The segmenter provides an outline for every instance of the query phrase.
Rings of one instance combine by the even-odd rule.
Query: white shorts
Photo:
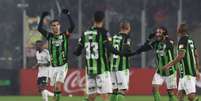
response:
[[[184,90],[185,91],[187,95],[193,93],[197,92],[196,91],[196,77],[188,75],[184,76],[184,77],[179,79],[179,83],[178,88],[179,92],[181,90]]]
[[[64,83],[64,81],[66,77],[68,68],[68,64],[64,64],[64,65],[56,67],[52,67],[50,70],[49,76],[50,78],[50,84],[51,86],[55,85],[56,82],[60,82]]]
[[[105,72],[105,73],[100,74],[94,77],[90,77],[88,74],[87,77],[88,75],[87,80],[87,86],[86,84],[87,90],[87,94],[103,94],[112,93],[112,86],[110,74],[109,72]]]
[[[112,83],[113,89],[121,89],[119,90],[123,89],[127,89],[126,90],[128,89],[129,79],[129,71],[127,68],[126,70],[120,71],[112,71],[111,74]]]
[[[177,80],[176,73],[177,75],[176,71],[175,73],[169,76],[162,76],[157,73],[155,73],[152,81],[152,85],[163,85],[164,81],[166,84],[167,89],[176,89],[177,87]]]
[[[43,77],[49,77],[49,73],[50,67],[40,67],[38,68],[38,72],[37,76],[38,78]]]

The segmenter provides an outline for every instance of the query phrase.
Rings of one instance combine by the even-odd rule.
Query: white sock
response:
[[[48,95],[44,89],[41,93],[42,95],[43,101],[48,101]]]
[[[47,96],[54,96],[54,92],[53,94],[52,92],[45,89],[44,91],[49,95]]]

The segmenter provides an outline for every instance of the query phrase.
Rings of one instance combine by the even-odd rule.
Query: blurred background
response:
[[[118,33],[119,29],[119,22],[123,20],[128,20],[132,26],[132,30],[130,34],[132,41],[132,49],[135,50],[136,49],[145,42],[149,34],[153,32],[153,29],[157,26],[163,26],[167,27],[169,35],[173,40],[177,41],[176,31],[177,25],[183,22],[187,23],[189,27],[190,33],[196,43],[197,49],[201,50],[200,44],[201,32],[201,0],[0,0],[0,29],[1,33],[0,42],[1,43],[0,48],[1,49],[0,56],[0,95],[17,95],[22,94],[27,95],[33,95],[29,92],[26,94],[26,89],[20,88],[23,87],[22,82],[26,82],[22,80],[34,79],[34,78],[36,71],[31,68],[36,64],[35,53],[36,52],[34,46],[35,41],[41,39],[45,40],[40,34],[37,30],[37,26],[40,19],[40,16],[43,11],[48,11],[52,14],[49,19],[57,18],[62,20],[63,27],[68,27],[68,22],[66,19],[66,17],[61,14],[61,9],[68,8],[71,12],[71,14],[76,26],[73,35],[70,40],[69,50],[69,67],[74,69],[76,68],[81,69],[84,63],[83,56],[78,58],[73,55],[72,53],[75,48],[78,39],[81,33],[87,29],[91,25],[92,21],[93,13],[97,10],[101,10],[105,11],[106,16],[105,23],[105,27],[110,31],[112,35]],[[154,55],[152,51],[150,52],[130,58],[131,68],[138,69],[145,69],[149,68],[151,71],[151,76],[154,66]],[[24,71],[26,74],[28,70],[28,78],[22,78]],[[146,92],[141,94],[151,94]],[[29,74],[29,71],[31,74],[33,70],[33,75]],[[21,90],[25,90],[23,94]],[[133,92],[137,92],[138,91],[133,90]]]

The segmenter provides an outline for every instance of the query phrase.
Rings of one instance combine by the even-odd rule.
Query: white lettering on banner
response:
[[[85,89],[85,76],[82,76],[81,73],[83,71],[79,70],[75,70],[71,72],[70,72],[69,76],[68,74],[64,83],[64,91],[69,94],[76,93],[82,91],[86,90]],[[134,71],[130,71],[129,75],[131,75],[129,76],[133,75]]]
[[[85,77],[83,76],[81,76],[81,71],[76,70],[76,71],[71,72],[66,78],[65,82],[64,83],[64,91],[67,93],[73,93],[81,91],[83,91],[85,86]]]

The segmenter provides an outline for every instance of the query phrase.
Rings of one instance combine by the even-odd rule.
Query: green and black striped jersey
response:
[[[196,49],[193,41],[191,37],[187,35],[182,37],[181,37],[178,44],[178,50],[181,51],[181,50],[185,52],[185,56],[184,57],[181,61],[180,64],[181,62],[180,71],[180,77],[184,77],[182,76],[187,75],[196,76],[196,64],[195,53],[195,49]]]
[[[60,66],[61,66],[67,63],[68,57],[67,59],[68,53],[68,39],[69,35],[68,37],[65,33],[61,33],[60,35],[55,35],[49,34],[49,37],[47,38],[48,40],[48,46],[51,56],[51,63],[53,67]]]
[[[122,56],[114,54],[111,54],[110,57],[110,63],[111,71],[120,71],[128,69],[130,66],[128,56]],[[129,36],[126,34],[122,33],[118,33],[118,34],[113,36],[112,39],[112,43],[113,47],[117,49],[119,51],[123,50],[122,47],[123,49],[125,45],[129,46],[129,47],[125,47],[128,48],[130,48],[130,43],[131,43],[130,40]]]
[[[105,43],[112,39],[110,39],[110,35],[108,31],[103,28],[99,28],[91,27],[91,28],[84,32],[79,40],[79,45],[83,46],[84,50],[85,48],[85,53],[86,63],[87,73],[90,75],[94,75],[103,73],[107,71],[109,71],[108,60],[107,55],[108,57],[106,46],[105,48]]]
[[[68,51],[68,42],[70,34],[73,32],[74,28],[74,23],[70,15],[68,13],[67,15],[69,22],[70,25],[68,29],[67,28],[65,32],[58,34],[60,35],[55,35],[51,32],[50,32],[43,28],[43,23],[45,16],[43,12],[43,16],[42,14],[41,19],[38,26],[38,30],[48,41],[48,46],[51,58],[51,63],[53,67],[56,67],[61,66],[67,63],[68,57],[67,59]]]
[[[168,38],[167,38],[163,41],[156,41],[151,44],[152,48],[154,48],[155,49],[156,59],[157,73],[163,76],[168,76],[176,72],[176,68],[173,66],[167,71],[162,70],[162,67],[167,64],[174,59],[174,42]]]

